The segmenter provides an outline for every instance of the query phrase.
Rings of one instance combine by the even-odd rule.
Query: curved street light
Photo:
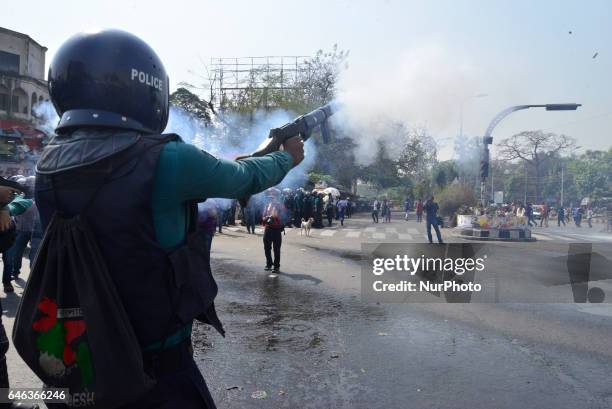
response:
[[[524,105],[519,105],[510,107],[502,111],[495,116],[487,128],[483,137],[483,143],[484,147],[483,152],[483,156],[481,162],[481,202],[483,207],[485,206],[484,197],[485,184],[489,169],[489,150],[488,145],[492,144],[493,138],[491,135],[495,127],[507,116],[517,111],[532,108],[544,108],[548,111],[574,111],[583,104],[571,103],[559,103],[557,104],[546,104]]]

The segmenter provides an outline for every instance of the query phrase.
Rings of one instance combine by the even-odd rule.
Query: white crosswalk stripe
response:
[[[320,233],[320,236],[323,236],[330,237],[336,234],[337,232],[337,230],[325,230]]]
[[[408,228],[407,227],[407,232],[411,234],[415,234],[415,235],[419,234],[419,232],[416,228],[412,227]]]
[[[373,233],[372,236],[373,239],[378,239],[382,240],[386,239],[386,234],[382,233]]]
[[[387,233],[397,233],[397,229],[396,228],[389,227],[385,228],[385,230]]]
[[[398,233],[398,239],[403,240],[412,240],[412,238],[413,238],[411,234],[404,234],[400,233],[399,235]]]
[[[363,230],[366,232],[371,233],[376,232],[376,227],[368,227]]]
[[[360,237],[361,233],[360,231],[350,231],[346,233],[346,237],[349,238],[356,238]]]

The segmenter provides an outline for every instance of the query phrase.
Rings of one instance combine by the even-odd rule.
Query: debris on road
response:
[[[264,390],[259,390],[254,392],[253,392],[251,396],[254,399],[263,399],[267,398],[268,395],[266,391]]]

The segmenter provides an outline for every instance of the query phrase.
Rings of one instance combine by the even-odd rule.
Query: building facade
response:
[[[32,174],[34,165],[37,160],[47,138],[46,133],[37,128],[40,122],[37,114],[36,105],[49,100],[49,96],[45,76],[45,56],[47,49],[25,34],[0,27],[0,175],[9,176],[17,174],[26,175]]]
[[[31,121],[35,115],[33,108],[38,103],[49,99],[45,77],[45,56],[47,48],[39,44],[27,35],[0,27],[0,119],[18,119]]]

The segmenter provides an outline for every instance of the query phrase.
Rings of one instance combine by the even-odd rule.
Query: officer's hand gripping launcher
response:
[[[260,146],[258,150],[247,156],[240,156],[238,160],[250,157],[259,157],[279,150],[284,142],[294,136],[300,136],[304,142],[309,138],[314,130],[318,127],[320,127],[323,142],[328,143],[330,139],[328,124],[327,119],[337,111],[337,106],[333,103],[329,103],[297,118],[293,121],[278,128],[271,129],[267,140]],[[240,199],[241,206],[245,207],[249,198]]]
[[[300,116],[293,121],[278,128],[271,129],[268,138],[257,151],[252,153],[250,157],[258,157],[273,152],[278,151],[283,143],[290,138],[296,136],[300,136],[304,142],[310,137],[313,131],[319,126],[324,144],[329,142],[329,131],[327,123],[327,119],[334,114],[337,109],[334,104],[330,103],[322,106],[307,114]]]

